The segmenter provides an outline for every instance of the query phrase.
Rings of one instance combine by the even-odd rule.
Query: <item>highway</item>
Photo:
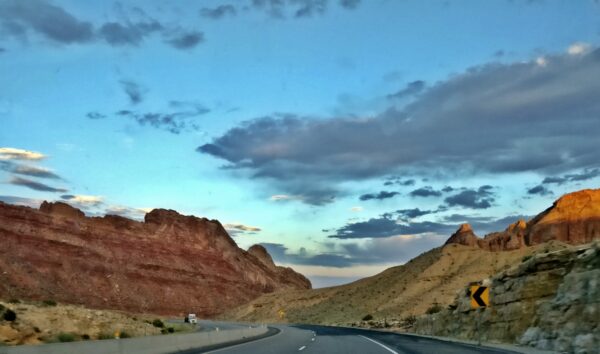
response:
[[[186,351],[185,354],[213,353],[226,354],[280,354],[293,353],[297,354],[316,353],[365,354],[417,354],[421,353],[434,354],[447,354],[454,353],[469,354],[474,353],[497,354],[514,352],[463,344],[446,342],[428,338],[391,333],[347,328],[305,325],[273,325],[272,327],[278,330],[274,335],[256,340],[224,347]]]

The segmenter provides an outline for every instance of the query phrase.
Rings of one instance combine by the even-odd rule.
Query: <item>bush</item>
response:
[[[175,331],[176,330],[172,327],[168,327],[168,329],[167,327],[168,333],[174,333]]]
[[[433,305],[429,307],[426,311],[426,314],[434,314],[439,312],[443,309],[442,308],[438,303],[434,303]]]
[[[71,342],[75,341],[75,337],[74,334],[70,333],[61,333],[59,334],[58,334],[57,338],[59,342]]]
[[[98,335],[98,339],[101,340],[113,339],[113,335],[108,333],[101,333]]]
[[[152,321],[152,325],[158,328],[164,328],[164,324],[160,319],[156,319]]]
[[[416,316],[412,315],[405,317],[401,322],[402,326],[406,327],[410,327],[414,326],[417,320]]]
[[[45,300],[41,303],[45,306],[49,307],[53,307],[57,305],[56,301],[52,300]]]
[[[1,314],[4,310],[5,308],[1,303],[0,305],[0,312]]]
[[[82,337],[83,340],[90,340],[90,336],[87,334],[83,334]]]
[[[13,304],[18,304],[22,302],[18,299],[14,298],[12,299],[11,299],[7,302]]]
[[[373,319],[373,316],[370,314],[368,314],[361,319],[364,321],[369,321]]]
[[[10,309],[8,309],[4,312],[3,317],[4,320],[12,322],[16,320],[17,316],[15,312]]]
[[[532,258],[532,255],[526,255],[528,256],[524,256],[522,259],[522,262],[524,262]]]
[[[168,331],[164,328],[162,329],[161,330],[161,334],[168,334]]]
[[[131,338],[131,335],[128,333],[124,331],[123,330],[120,334],[120,338],[124,339],[125,338]]]

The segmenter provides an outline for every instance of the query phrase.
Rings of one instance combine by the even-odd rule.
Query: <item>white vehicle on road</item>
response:
[[[185,322],[189,322],[191,324],[197,324],[197,318],[195,314],[188,314],[185,319]]]

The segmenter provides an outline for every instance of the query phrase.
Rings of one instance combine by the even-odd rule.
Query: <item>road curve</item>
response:
[[[306,325],[273,325],[280,331],[275,335],[248,342],[215,349],[203,349],[186,351],[186,354],[206,353],[225,354],[246,354],[250,353],[263,354],[284,354],[288,353],[301,354],[314,353],[367,354],[414,354],[425,353],[448,354],[452,353],[469,354],[475,353],[494,354],[505,354],[514,352],[491,348],[474,346],[466,344],[452,343],[424,337],[410,336],[393,333],[348,328]]]

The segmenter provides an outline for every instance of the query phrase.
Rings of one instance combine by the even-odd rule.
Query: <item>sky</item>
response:
[[[118,214],[140,220],[152,208],[169,208],[184,214],[220,220],[241,248],[263,243],[278,264],[289,266],[311,278],[314,288],[345,283],[403,263],[444,242],[461,223],[470,222],[478,235],[501,230],[520,218],[528,219],[550,206],[562,194],[585,188],[598,188],[600,180],[600,20],[600,1],[502,0],[495,1],[345,0],[258,0],[152,1],[0,0],[0,201],[36,207],[44,200],[68,202],[90,215]]]

